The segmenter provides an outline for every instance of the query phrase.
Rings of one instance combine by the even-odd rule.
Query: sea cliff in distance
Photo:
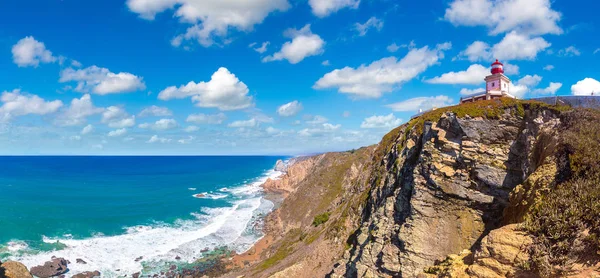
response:
[[[276,163],[284,175],[266,180],[262,186],[265,194],[275,201],[275,208],[264,220],[263,237],[248,251],[214,253],[201,259],[194,265],[162,274],[166,277],[466,277],[591,277],[600,275],[600,186],[600,169],[597,162],[600,157],[600,114],[598,110],[549,105],[540,102],[502,99],[471,103],[430,111],[391,131],[376,145],[349,151],[296,158],[288,165]]]

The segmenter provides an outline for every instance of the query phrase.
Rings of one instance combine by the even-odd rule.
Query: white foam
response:
[[[192,187],[188,188],[188,190],[193,191],[194,191],[198,188],[190,188]]]
[[[11,241],[7,243],[6,249],[11,252],[15,252],[27,249],[29,247],[28,244],[23,241],[15,240],[16,241]]]

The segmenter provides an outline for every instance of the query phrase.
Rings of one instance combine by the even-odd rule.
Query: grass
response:
[[[591,110],[577,110],[561,114],[562,127],[559,132],[561,137],[558,153],[562,157],[563,165],[557,177],[561,182],[543,198],[541,202],[530,214],[526,219],[525,228],[535,237],[534,244],[531,248],[531,266],[543,276],[559,275],[564,271],[568,271],[568,266],[577,258],[599,257],[600,245],[600,164],[600,112]]]

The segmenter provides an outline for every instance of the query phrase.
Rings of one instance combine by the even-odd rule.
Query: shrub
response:
[[[329,219],[330,214],[331,213],[327,212],[316,216],[315,217],[312,223],[313,226],[317,227],[322,224],[328,221]]]

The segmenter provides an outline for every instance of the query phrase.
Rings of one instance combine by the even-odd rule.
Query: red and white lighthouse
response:
[[[497,60],[491,65],[491,75],[485,77],[486,86],[486,90],[484,93],[483,91],[469,96],[462,97],[460,103],[472,102],[482,100],[488,100],[500,98],[505,97],[516,98],[510,94],[511,81],[504,73],[503,64]]]
[[[504,74],[503,65],[503,64],[496,59],[496,60],[492,65],[491,73],[494,74]]]

